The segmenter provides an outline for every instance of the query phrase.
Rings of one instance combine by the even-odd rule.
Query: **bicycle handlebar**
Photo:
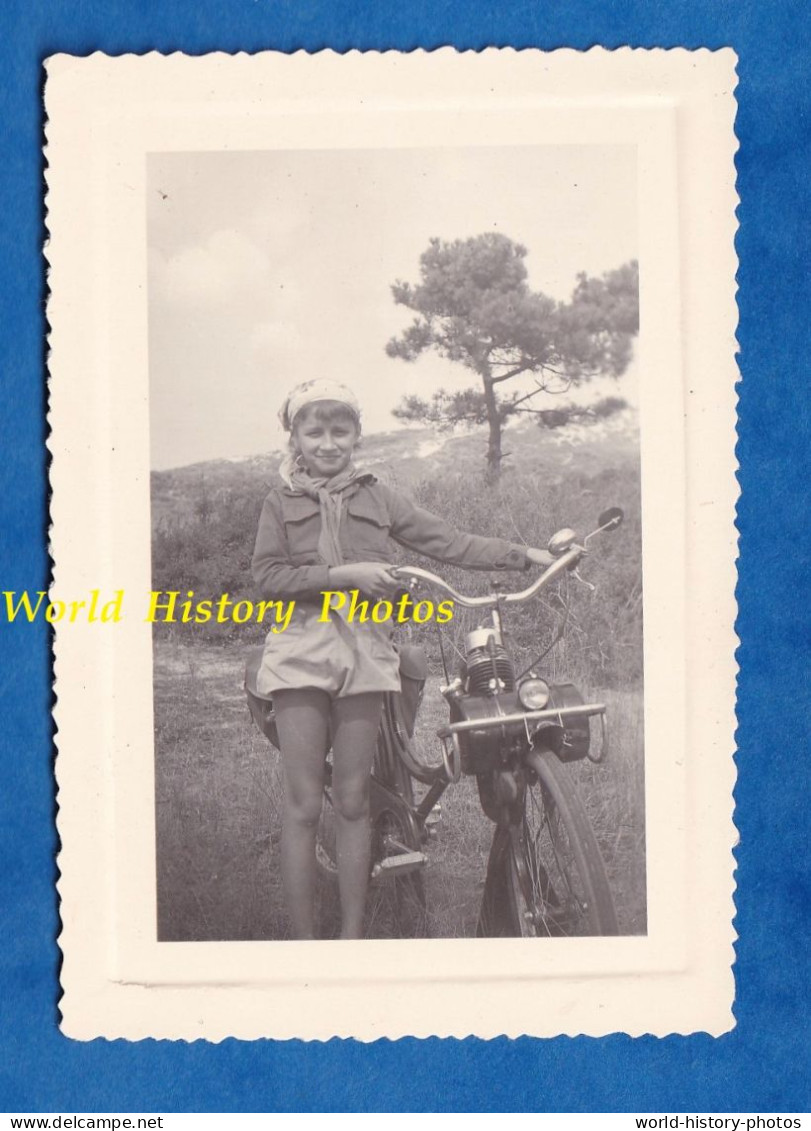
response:
[[[393,576],[427,583],[439,587],[448,593],[456,603],[466,608],[494,608],[500,603],[519,603],[531,598],[557,576],[577,563],[583,555],[585,549],[578,545],[574,545],[548,566],[540,576],[527,588],[521,591],[509,593],[493,593],[478,597],[466,596],[457,592],[440,577],[420,567],[404,566],[395,567],[391,572]]]

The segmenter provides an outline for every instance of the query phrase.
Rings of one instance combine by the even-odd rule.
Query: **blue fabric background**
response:
[[[0,1108],[9,1111],[612,1110],[807,1111],[809,879],[807,840],[809,677],[808,391],[809,299],[807,192],[809,167],[809,8],[805,0],[686,0],[652,3],[648,0],[413,0],[404,4],[350,0],[83,0],[6,0],[0,11],[2,139],[0,341],[4,390],[5,441],[0,462],[0,589],[44,588],[48,574],[45,424],[41,62],[50,53],[295,49],[523,46],[733,46],[740,56],[739,116],[741,419],[740,693],[737,822],[740,831],[736,1031],[724,1037],[453,1041],[278,1043],[71,1042],[58,1033],[53,760],[49,638],[41,627],[0,624],[2,906]]]

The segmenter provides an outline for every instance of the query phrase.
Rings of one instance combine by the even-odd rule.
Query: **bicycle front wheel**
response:
[[[526,759],[529,776],[521,825],[510,830],[510,842],[505,856],[507,900],[513,935],[527,937],[605,936],[618,934],[618,923],[604,864],[597,841],[585,810],[563,765],[551,750],[531,750]]]

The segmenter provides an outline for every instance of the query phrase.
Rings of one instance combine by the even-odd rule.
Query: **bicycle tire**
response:
[[[338,878],[337,847],[334,809],[331,786],[328,782],[324,788],[321,813],[316,834],[316,863],[325,879],[336,884]]]
[[[341,926],[341,912],[338,881],[337,850],[335,822],[331,788],[328,784],[324,789],[321,814],[316,834],[315,852],[317,869],[315,896],[315,910],[318,938],[338,938]]]
[[[383,718],[380,725],[387,727],[397,748],[396,761],[408,777],[430,786],[445,773],[444,762],[427,763],[420,760],[402,714],[401,702],[398,695],[386,695]]]
[[[484,887],[476,931],[476,937],[507,937],[515,934],[515,916],[510,907],[506,881],[508,861],[509,831],[503,826],[496,826],[488,857]]]
[[[376,862],[400,852],[416,852],[421,850],[421,838],[415,822],[409,815],[414,808],[414,781],[403,758],[403,745],[409,743],[405,731],[397,725],[396,698],[387,694],[381,721],[374,767],[372,810],[373,814],[371,856],[373,869]],[[366,931],[369,938],[417,938],[427,936],[427,909],[423,876],[421,869],[371,879],[367,902]],[[389,790],[389,802],[379,800]],[[377,783],[384,788],[375,790]]]
[[[523,812],[520,824],[512,827],[504,856],[505,869],[502,875],[507,894],[504,904],[508,917],[505,934],[533,938],[590,936],[609,936],[618,934],[617,917],[603,859],[587,814],[564,766],[550,749],[530,751],[525,762],[531,774],[525,790]]]

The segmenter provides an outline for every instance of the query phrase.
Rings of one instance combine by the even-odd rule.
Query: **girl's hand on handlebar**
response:
[[[359,562],[330,567],[329,574],[330,585],[339,588],[355,588],[371,596],[383,598],[401,591],[404,583],[392,575],[391,571],[393,567],[384,563],[368,562]]]
[[[554,555],[550,554],[548,550],[526,547],[525,551],[531,563],[542,566],[546,568],[558,560]],[[567,568],[571,571],[575,569],[587,552],[585,548],[579,545],[575,546],[574,545],[570,548],[578,551],[577,557],[573,560]]]
[[[546,567],[550,566],[556,559],[546,550],[530,547],[526,547],[525,552],[530,562],[535,565]]]

